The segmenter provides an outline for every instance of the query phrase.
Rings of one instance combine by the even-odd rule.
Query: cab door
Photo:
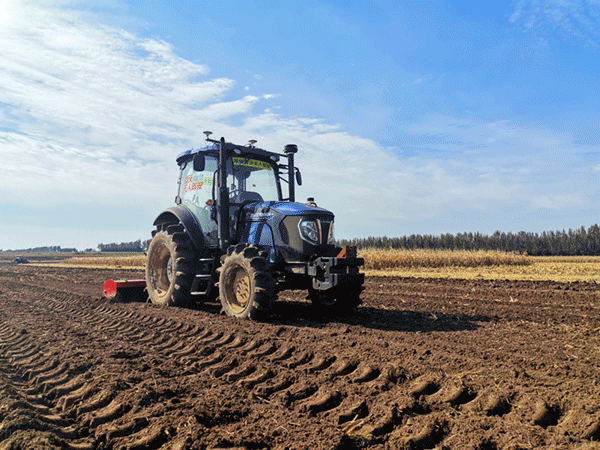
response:
[[[212,208],[213,195],[212,197],[214,175],[217,169],[217,163],[216,158],[209,156],[205,156],[205,163],[203,171],[195,171],[193,167],[193,160],[188,161],[182,169],[179,190],[179,197],[182,205],[188,208],[197,218],[203,233],[206,245],[210,246],[214,246],[218,245],[218,239],[217,222],[213,219]]]

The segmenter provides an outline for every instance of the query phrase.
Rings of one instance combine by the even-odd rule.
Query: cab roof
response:
[[[230,155],[240,155],[257,157],[260,159],[269,159],[274,162],[277,163],[282,155],[264,150],[260,148],[252,146],[242,146],[227,142],[224,142],[224,147]],[[215,144],[203,148],[186,150],[178,155],[176,159],[177,163],[180,165],[184,162],[190,159],[197,153],[202,152],[211,155],[218,156],[219,146]]]

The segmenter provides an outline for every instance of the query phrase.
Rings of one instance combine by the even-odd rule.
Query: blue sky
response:
[[[161,210],[173,204],[177,176],[176,155],[187,148],[202,146],[205,129],[238,144],[255,138],[261,147],[279,152],[286,143],[297,143],[304,184],[298,191],[299,198],[314,196],[320,205],[335,212],[337,238],[469,232],[534,231],[587,227],[599,221],[600,182],[600,75],[600,4],[596,1],[443,2],[323,1],[276,2],[69,0],[28,1],[0,0],[0,250],[55,244],[82,249],[100,244],[149,238],[153,220]]]

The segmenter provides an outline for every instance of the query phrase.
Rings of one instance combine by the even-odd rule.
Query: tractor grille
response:
[[[331,226],[332,221],[322,221],[318,219],[316,221],[319,228],[320,234],[320,244],[325,246],[328,242],[329,233]]]
[[[334,219],[332,215],[317,217],[313,217],[299,216],[286,216],[280,223],[278,229],[279,235],[281,239],[281,247],[279,250],[286,261],[298,261],[307,260],[316,254],[320,256],[329,256],[330,247],[335,247],[327,244],[329,233]],[[310,220],[315,222],[317,226],[317,243],[311,243],[301,238],[299,224],[303,220]]]

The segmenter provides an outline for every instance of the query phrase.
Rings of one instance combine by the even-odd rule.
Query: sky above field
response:
[[[305,182],[297,191],[298,198],[314,197],[319,205],[335,212],[337,238],[501,231],[541,231],[575,228],[600,222],[600,2],[594,1],[545,0],[506,2],[457,1],[405,2],[365,1],[252,1],[30,1],[0,0],[0,250],[52,245],[82,249],[100,244],[149,238],[155,216],[174,203],[178,170],[174,157],[182,151],[203,146],[204,129],[240,145],[256,138],[258,147],[281,152],[286,143],[298,144],[297,162]]]

